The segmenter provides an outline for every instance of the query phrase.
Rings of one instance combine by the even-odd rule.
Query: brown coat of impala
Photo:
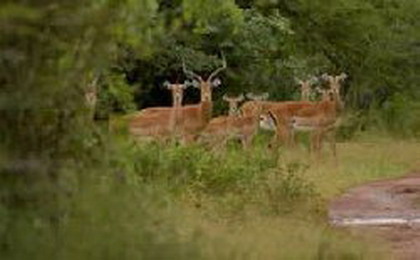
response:
[[[213,79],[220,71],[226,68],[226,63],[223,58],[223,66],[217,69],[205,80],[200,76],[191,71],[186,70],[185,65],[183,67],[185,73],[189,76],[195,79],[194,86],[200,89],[200,103],[193,105],[179,106],[171,108],[162,108],[156,109],[149,113],[142,113],[131,122],[130,129],[136,130],[133,133],[138,136],[143,136],[156,137],[159,139],[166,138],[179,137],[186,142],[193,140],[197,135],[206,125],[210,121],[212,110],[212,88],[220,85],[220,79]]]
[[[344,80],[347,76],[347,75],[343,73],[337,76],[323,75],[324,78],[329,81],[330,89],[326,91],[323,91],[323,100],[318,104],[312,107],[300,110],[292,117],[292,129],[298,131],[312,131],[311,144],[311,149],[317,153],[320,151],[323,137],[330,131],[332,136],[331,145],[334,156],[336,156],[335,137],[334,131],[338,123],[338,117],[344,106],[342,99],[341,101],[340,92],[341,88],[340,81]]]
[[[186,84],[165,84],[167,88],[172,92],[173,106],[171,107],[153,107],[144,109],[140,111],[136,114],[130,118],[129,125],[129,131],[133,136],[138,137],[146,137],[158,139],[165,139],[169,137],[174,131],[176,118],[182,105],[183,93],[186,87]]]
[[[242,145],[245,149],[249,146],[258,130],[259,121],[258,120],[258,116],[253,115],[243,115],[237,111],[237,103],[243,100],[242,95],[240,98],[234,99],[225,99],[230,105],[230,114],[227,116],[222,116],[212,119],[201,134],[201,139],[207,140],[212,139],[212,146],[224,147],[228,140],[237,138],[241,140]],[[257,97],[257,96],[251,94],[247,94],[248,99],[251,97],[260,101],[267,98],[268,94],[267,93]],[[258,108],[253,112],[259,114]]]
[[[229,106],[229,110],[228,115],[224,115],[213,118],[210,121],[206,126],[204,130],[200,134],[200,142],[210,143],[209,144],[214,147],[224,146],[228,139],[229,139],[234,135],[233,130],[230,126],[232,121],[236,118],[239,117],[238,104],[243,101],[244,97],[242,94],[238,97],[228,97],[223,95],[223,100],[227,102]]]
[[[276,127],[276,137],[290,143],[293,139],[294,131],[313,131],[312,142],[312,148],[315,150],[319,150],[320,142],[324,134],[336,124],[338,113],[342,110],[343,106],[340,96],[340,81],[346,77],[345,73],[338,76],[332,76],[324,75],[323,77],[329,81],[330,85],[330,89],[327,91],[322,91],[323,96],[323,100],[319,102],[283,102],[279,105],[273,107],[265,114],[260,119],[260,123],[263,127],[274,126]]]

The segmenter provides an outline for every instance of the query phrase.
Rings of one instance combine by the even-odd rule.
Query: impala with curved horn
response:
[[[183,63],[183,70],[185,74],[189,77],[193,79],[193,86],[200,89],[200,103],[193,105],[184,106],[182,110],[181,114],[177,121],[177,125],[180,127],[181,131],[184,141],[188,142],[196,138],[200,131],[204,129],[204,128],[210,120],[212,115],[212,88],[221,86],[221,81],[219,78],[215,78],[221,71],[227,68],[227,64],[225,58],[222,53],[222,66],[218,68],[211,73],[205,81],[201,76],[186,68],[184,60]]]
[[[135,128],[138,136],[154,136],[159,138],[180,136],[186,142],[193,140],[196,136],[205,126],[211,118],[212,108],[212,87],[218,87],[221,83],[220,79],[214,77],[228,66],[223,56],[223,65],[211,73],[209,77],[205,80],[199,75],[191,71],[186,69],[184,61],[183,64],[183,69],[186,74],[194,79],[192,83],[186,83],[191,84],[195,87],[200,89],[200,103],[193,105],[179,106],[171,108],[161,108],[150,113],[141,114],[135,119],[138,123]]]

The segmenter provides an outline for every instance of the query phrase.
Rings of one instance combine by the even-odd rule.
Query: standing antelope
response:
[[[227,97],[225,94],[222,99],[228,103],[229,107],[228,115],[224,115],[216,117],[211,119],[205,128],[200,134],[199,140],[210,143],[214,144],[216,143],[223,144],[228,140],[225,140],[229,134],[228,125],[230,120],[231,120],[235,117],[239,116],[238,105],[244,98],[243,94],[237,97]]]
[[[201,76],[186,68],[184,61],[183,64],[183,72],[189,77],[193,79],[193,85],[200,89],[200,104],[184,106],[176,123],[180,130],[182,138],[184,142],[189,142],[195,139],[202,130],[203,130],[210,120],[212,115],[212,88],[220,86],[221,82],[219,78],[215,78],[221,71],[227,68],[227,65],[224,56],[222,56],[223,60],[222,66],[213,71],[205,81]]]
[[[314,107],[301,110],[292,118],[292,123],[293,129],[310,131],[312,132],[311,149],[317,153],[320,152],[322,140],[323,136],[329,132],[331,132],[331,143],[333,155],[336,156],[335,135],[334,131],[337,125],[338,114],[341,112],[344,106],[340,96],[340,81],[345,79],[348,76],[344,73],[336,76],[323,75],[323,78],[329,81],[330,85],[330,89],[324,94],[324,100]]]
[[[321,142],[324,135],[334,129],[337,123],[338,114],[343,108],[343,103],[340,97],[340,81],[346,78],[346,74],[343,73],[338,76],[332,76],[324,75],[322,76],[330,82],[330,90],[323,90],[323,98],[320,102],[312,104],[308,106],[303,106],[299,109],[294,110],[289,108],[286,106],[281,109],[272,110],[260,118],[260,123],[261,127],[276,125],[277,131],[290,131],[293,137],[293,130],[300,131],[312,131],[311,142],[311,150],[312,150],[318,153],[321,147]],[[331,141],[332,149],[335,157],[336,152],[334,139]]]
[[[239,115],[239,113],[238,104],[244,100],[244,97],[242,93],[240,96],[236,97],[229,97],[225,95],[223,96],[223,100],[227,102],[229,107],[228,115],[231,116],[235,116]]]
[[[97,85],[99,78],[100,77],[96,77],[89,83],[88,83],[84,93],[85,103],[88,110],[89,116],[89,118],[93,120],[95,115],[95,110],[98,98],[97,89]]]
[[[227,141],[233,138],[239,138],[244,148],[248,147],[258,130],[258,118],[253,114],[245,115],[242,114],[238,115],[223,116],[212,119],[208,125],[203,132],[202,135],[203,138],[212,138],[222,146],[224,147],[226,145]],[[264,99],[269,98],[267,93],[258,97],[254,95],[249,93],[247,97],[252,97],[256,100],[262,101]],[[253,111],[254,113],[259,114],[260,109],[258,108],[261,106],[257,106]]]
[[[261,114],[270,112],[272,114],[277,114],[278,121],[275,126],[275,129],[273,129],[274,124],[270,126],[266,125],[262,126],[262,128],[276,131],[269,145],[273,144],[278,143],[279,139],[286,144],[292,144],[293,140],[289,125],[290,117],[293,113],[293,112],[302,108],[313,104],[313,102],[307,101],[269,101],[250,98],[252,100],[244,103],[241,109],[243,115],[254,116],[258,121]]]
[[[171,84],[165,81],[164,86],[172,92],[172,100],[173,104],[172,107],[152,107],[144,109],[140,111],[134,116],[130,119],[129,124],[129,132],[134,136],[145,137],[149,137],[159,139],[165,139],[169,137],[174,132],[176,118],[182,105],[183,95],[184,90],[187,88],[187,84]]]
[[[214,77],[227,67],[225,59],[223,57],[223,66],[212,72],[206,81],[200,76],[191,71],[187,70],[183,62],[183,69],[186,74],[194,79],[193,84],[196,87],[200,89],[200,103],[193,105],[179,106],[171,108],[160,108],[150,113],[143,113],[136,117],[136,121],[137,125],[136,130],[139,136],[154,136],[159,138],[172,137],[176,137],[180,136],[184,142],[188,142],[194,139],[197,135],[205,126],[211,118],[212,108],[212,88],[220,85],[221,83],[220,79]]]

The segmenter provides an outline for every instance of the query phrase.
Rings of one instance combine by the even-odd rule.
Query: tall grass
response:
[[[28,173],[16,175],[2,171],[3,189],[6,176],[13,188],[2,190],[0,208],[0,252],[3,259],[266,259],[385,259],[387,251],[375,239],[354,237],[343,231],[332,229],[326,221],[326,212],[329,200],[354,185],[375,179],[398,176],[418,167],[420,143],[360,136],[355,142],[338,144],[339,157],[336,163],[325,148],[321,160],[315,161],[308,153],[305,146],[301,146],[292,151],[282,149],[275,151],[266,149],[266,137],[262,134],[252,148],[244,151],[232,141],[224,152],[210,152],[198,145],[185,147],[176,145],[164,146],[157,144],[139,144],[122,137],[111,137],[105,151],[97,162],[88,164],[73,161],[56,168],[57,181],[52,184],[45,179],[28,177]],[[17,191],[28,188],[33,187],[23,198]],[[47,166],[39,172],[49,171]]]

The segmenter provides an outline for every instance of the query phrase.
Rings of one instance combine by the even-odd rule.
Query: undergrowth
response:
[[[187,147],[178,145],[140,144],[121,137],[111,137],[101,158],[91,163],[71,161],[60,164],[41,163],[41,167],[11,172],[2,159],[2,188],[0,208],[0,251],[3,259],[220,259],[384,259],[387,251],[373,241],[355,238],[342,231],[332,229],[326,222],[327,202],[353,185],[371,180],[401,175],[419,166],[415,163],[419,157],[419,143],[386,139],[369,142],[369,138],[358,137],[358,141],[338,144],[339,158],[334,161],[326,148],[320,160],[315,160],[308,154],[306,146],[302,145],[291,151],[282,149],[275,151],[267,149],[264,135],[260,136],[252,148],[244,151],[233,141],[225,151],[211,152],[197,145]],[[49,172],[54,172],[57,178],[52,181]]]

